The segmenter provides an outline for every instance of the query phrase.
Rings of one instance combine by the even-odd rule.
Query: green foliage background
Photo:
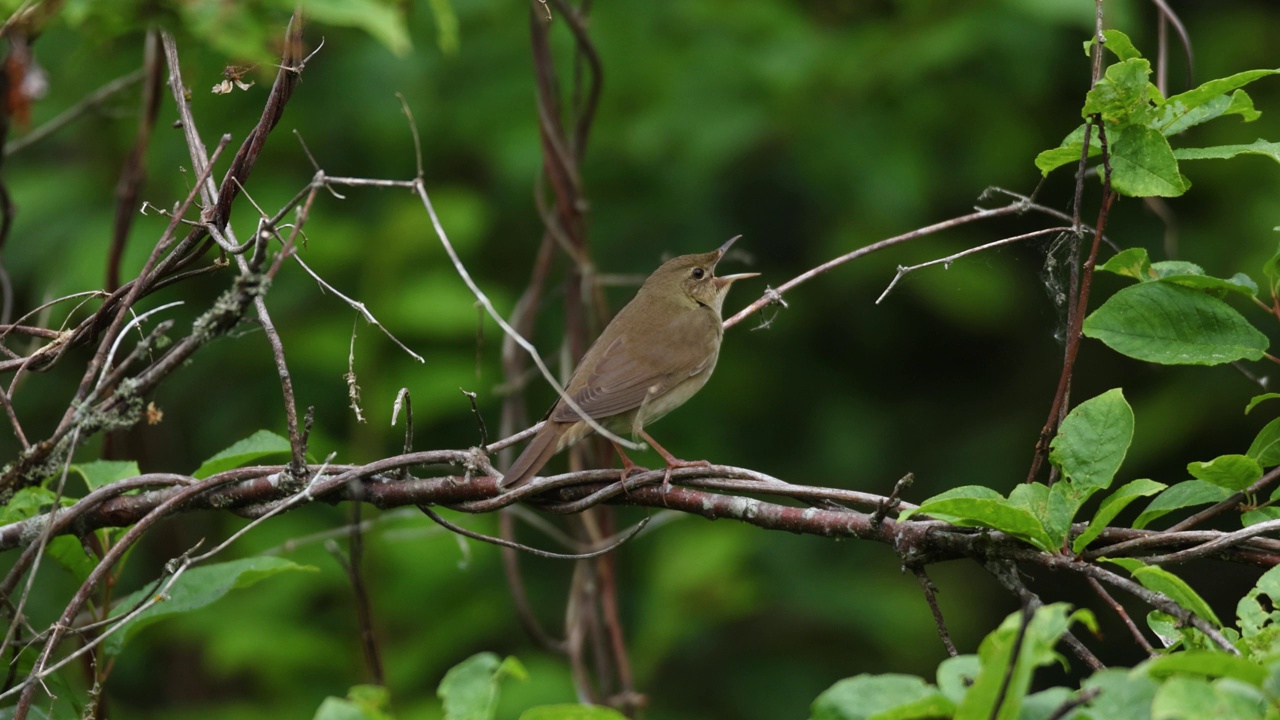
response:
[[[734,289],[732,309],[818,263],[873,241],[966,212],[990,184],[1029,193],[1040,178],[1032,159],[1077,126],[1089,68],[1080,47],[1091,31],[1093,4],[1076,0],[825,2],[595,3],[590,30],[605,67],[604,95],[584,165],[594,256],[602,272],[646,274],[666,255],[709,250],[736,233],[761,281]],[[754,468],[785,479],[886,493],[901,474],[915,472],[914,501],[968,483],[1007,491],[1023,478],[1060,369],[1062,319],[1050,296],[1061,275],[1046,271],[1047,241],[1010,248],[909,275],[880,306],[873,303],[897,268],[1044,225],[1039,217],[970,226],[862,259],[802,286],[765,331],[745,322],[729,333],[714,381],[654,432],[675,453]],[[394,94],[403,93],[422,134],[428,189],[468,267],[504,313],[524,285],[541,227],[533,201],[540,161],[525,5],[476,0],[408,5],[404,39],[366,19],[367,33],[340,17],[308,27],[308,42],[323,40],[246,190],[268,210],[292,196],[314,172],[290,131],[296,129],[329,174],[408,178],[415,172],[411,137]],[[795,718],[833,681],[864,671],[928,675],[945,655],[917,586],[888,548],[763,532],[741,525],[682,518],[634,541],[619,555],[623,608],[638,679],[657,718]],[[304,259],[427,359],[420,366],[360,321],[354,356],[369,424],[355,423],[342,382],[354,312],[293,267],[283,272],[268,296],[303,405],[317,406],[311,452],[357,463],[398,451],[402,436],[388,423],[396,390],[412,390],[419,448],[473,446],[479,434],[459,387],[476,391],[491,429],[497,426],[499,330],[481,317],[435,239],[416,199],[402,190],[349,191],[345,200],[322,196],[309,223]],[[272,521],[236,546],[243,557],[270,550],[320,572],[283,574],[132,636],[108,683],[109,707],[123,717],[300,717],[367,678],[357,641],[353,600],[343,572],[313,536],[346,522],[346,508],[310,507]],[[365,563],[394,707],[399,718],[439,717],[434,689],[447,668],[481,649],[520,656],[532,679],[505,686],[503,718],[533,703],[574,699],[564,664],[534,649],[515,621],[494,548],[455,540],[415,513],[376,514]],[[117,172],[135,136],[136,94],[5,161],[5,178],[19,212],[3,256],[23,311],[54,295],[101,287]],[[1244,450],[1265,419],[1240,414],[1258,387],[1232,368],[1144,367],[1086,340],[1073,391],[1080,400],[1121,385],[1136,414],[1136,435],[1120,479],[1183,480],[1186,463]],[[150,470],[194,471],[204,459],[260,428],[284,432],[278,384],[262,334],[251,332],[211,345],[155,395],[165,421],[121,437],[117,453]],[[1189,165],[1192,192],[1167,204],[1177,218],[1176,243],[1140,200],[1121,201],[1108,229],[1120,245],[1194,260],[1218,277],[1259,267],[1274,250],[1280,175],[1273,163],[1254,157]],[[274,68],[252,51],[282,34],[285,11],[265,3],[247,35],[228,27],[178,42],[198,124],[207,144],[229,131],[236,145],[256,120]],[[35,44],[51,88],[33,111],[33,127],[141,62],[141,19],[99,25],[101,5],[75,1]],[[1273,37],[1280,10],[1262,0],[1186,7],[1182,17],[1196,42],[1196,80],[1280,64]],[[957,646],[969,652],[1016,604],[972,566],[932,569]],[[200,540],[226,537],[238,521],[213,514],[172,519],[135,553],[118,594],[142,587],[164,561]],[[190,164],[167,97],[150,154],[144,199],[164,208],[185,196]],[[1194,129],[1193,146],[1280,138],[1280,82],[1266,78],[1249,89],[1264,117],[1248,126],[1231,119]],[[44,418],[28,435],[51,429],[74,388],[74,361],[25,381],[18,412]],[[561,615],[568,565],[525,560],[538,608],[550,624]],[[1147,2],[1108,1],[1107,20],[1154,57],[1156,22]],[[32,611],[34,625],[52,620],[71,581],[49,570]],[[210,95],[226,64],[259,61],[250,91]],[[139,217],[124,267],[136,270],[166,219]],[[1069,210],[1071,178],[1061,171],[1040,190],[1042,203]],[[172,316],[190,319],[228,282],[216,274]],[[560,323],[554,299],[539,322],[538,345],[554,358]],[[570,42],[563,24],[553,33],[566,82]],[[1193,86],[1174,50],[1170,92]],[[1252,583],[1226,574],[1216,585],[1230,598]],[[1124,283],[1100,274],[1093,306]],[[234,226],[245,237],[255,218],[240,204]],[[1134,662],[1133,649],[1118,642],[1109,660]],[[1098,613],[1105,634],[1122,636],[1112,617]],[[616,287],[608,292],[615,309],[631,291]],[[492,531],[492,517],[461,520]]]

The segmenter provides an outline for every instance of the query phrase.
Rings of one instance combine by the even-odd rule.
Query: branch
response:
[[[1070,227],[1053,227],[1005,238],[964,250],[949,256],[932,260],[912,266],[899,266],[896,274],[884,291],[876,300],[876,304],[881,303],[884,299],[904,276],[913,271],[939,264],[949,267],[951,263],[965,256],[982,252],[1006,245],[1046,235],[1057,234],[1070,231]]]
[[[784,293],[805,282],[847,262],[880,250],[935,233],[978,221],[1012,215],[1019,215],[1032,211],[1064,219],[1065,215],[1057,210],[1035,203],[1031,198],[997,188],[990,188],[982,197],[997,193],[1012,197],[1013,201],[1004,206],[996,208],[978,208],[975,212],[956,217],[873,243],[840,256],[800,274],[776,288],[767,290],[763,296],[723,322],[723,327],[727,329],[741,322],[754,313],[766,307],[780,302]]]

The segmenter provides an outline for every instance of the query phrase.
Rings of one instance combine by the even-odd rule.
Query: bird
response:
[[[684,404],[706,384],[716,366],[723,336],[722,305],[733,282],[758,276],[756,272],[717,277],[713,270],[739,236],[735,236],[712,252],[679,256],[665,262],[647,278],[633,299],[619,311],[584,355],[565,388],[565,395],[573,400],[581,411],[611,432],[641,437],[662,456],[667,465],[662,487],[669,488],[671,469],[709,463],[678,459],[655,441],[644,428]],[[545,415],[543,425],[504,475],[499,485],[509,491],[529,483],[551,457],[594,431],[562,396]],[[623,480],[636,467],[619,446],[613,443],[624,463]]]

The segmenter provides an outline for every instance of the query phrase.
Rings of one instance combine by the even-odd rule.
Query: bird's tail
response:
[[[548,421],[514,462],[507,471],[499,485],[507,489],[513,489],[528,483],[559,449],[559,443],[563,434],[558,424]]]

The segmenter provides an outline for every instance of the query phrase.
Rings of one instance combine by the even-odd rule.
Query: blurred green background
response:
[[[589,30],[604,63],[604,92],[583,169],[593,255],[601,272],[645,275],[668,255],[708,250],[741,232],[732,271],[756,270],[764,277],[736,287],[725,308],[731,312],[806,269],[862,245],[970,211],[988,185],[1030,193],[1040,178],[1031,160],[1079,125],[1094,4],[1083,0],[682,1],[677,3],[594,3]],[[673,453],[754,468],[790,481],[888,493],[898,476],[916,473],[910,501],[965,483],[1007,490],[1024,477],[1060,371],[1062,316],[1050,297],[1062,274],[1046,271],[1049,240],[1013,246],[907,276],[882,304],[874,303],[898,268],[1058,221],[1030,216],[968,226],[860,259],[793,290],[767,330],[751,319],[729,332],[715,377],[696,399],[654,429]],[[888,547],[772,533],[733,523],[680,518],[631,543],[618,554],[622,609],[637,675],[655,718],[800,718],[821,689],[859,671],[929,674],[945,654],[917,585]],[[526,6],[520,2],[403,2],[411,45],[400,52],[357,28],[312,23],[305,36],[315,55],[246,189],[269,212],[307,184],[314,170],[291,131],[297,130],[328,174],[408,179],[415,173],[412,139],[395,95],[402,93],[421,130],[428,191],[470,271],[504,314],[524,286],[542,228],[533,201],[540,161]],[[411,389],[419,448],[471,447],[480,436],[460,387],[476,392],[490,428],[497,428],[500,335],[455,274],[415,197],[405,190],[346,189],[342,200],[322,193],[306,227],[305,261],[342,292],[358,299],[427,362],[418,364],[291,264],[267,296],[303,406],[317,407],[312,454],[357,464],[400,451],[401,430],[389,424],[396,390]],[[342,570],[316,539],[280,546],[343,525],[348,509],[317,505],[277,518],[235,545],[236,556],[274,549],[321,571],[279,576],[191,615],[149,628],[131,641],[107,685],[108,708],[120,717],[307,718],[322,699],[365,680],[351,591]],[[446,535],[416,512],[367,513],[378,522],[369,537],[365,570],[397,717],[438,717],[434,689],[445,670],[480,649],[519,655],[534,675],[504,695],[503,718],[533,703],[574,699],[564,663],[535,649],[516,623],[495,548]],[[118,170],[136,135],[137,90],[6,161],[3,174],[18,211],[4,254],[21,313],[56,295],[101,287]],[[1244,450],[1266,418],[1241,414],[1258,385],[1233,368],[1146,367],[1085,340],[1073,389],[1076,401],[1121,385],[1137,413],[1137,437],[1120,479],[1183,480],[1186,463]],[[191,472],[204,459],[260,427],[284,433],[279,387],[264,336],[250,330],[210,345],[153,395],[165,421],[123,435],[117,452],[149,471]],[[1140,200],[1118,202],[1108,230],[1115,242],[1201,263],[1211,275],[1259,274],[1280,225],[1280,171],[1261,157],[1185,164],[1193,189],[1170,203],[1177,238]],[[111,28],[95,24],[104,4],[71,1],[34,46],[50,87],[33,111],[34,127],[141,62],[142,21],[122,14]],[[1280,66],[1274,35],[1280,12],[1272,1],[1175,4],[1195,43],[1194,82],[1180,47],[1170,50],[1170,93],[1241,70]],[[257,61],[230,52],[262,45],[203,2],[220,44],[179,34],[183,73],[205,143],[231,132],[235,147],[255,123],[275,69],[259,64],[250,90],[211,95],[226,65]],[[1016,604],[972,563],[931,568],[957,647],[968,652]],[[222,539],[243,521],[208,512],[169,520],[133,555],[119,593],[143,586],[165,561],[202,539]],[[87,357],[83,350],[22,384],[15,401],[29,437],[44,437],[57,422]],[[166,93],[142,197],[162,208],[182,199],[194,178]],[[1280,81],[1266,78],[1248,89],[1264,117],[1249,126],[1232,119],[1204,125],[1179,144],[1192,146],[1280,139]],[[535,605],[553,627],[562,616],[568,564],[525,560]],[[1157,20],[1150,2],[1110,0],[1106,19],[1154,58]],[[166,315],[188,323],[231,281],[225,271],[153,296],[147,306],[186,299]],[[71,579],[46,568],[31,613],[38,627],[61,610]],[[136,272],[167,221],[152,214],[137,219],[124,268]],[[352,325],[356,323],[355,362],[369,423],[355,422],[343,382]],[[534,337],[546,357],[558,356],[559,287],[554,288]],[[1105,661],[1136,662],[1118,621],[1103,615]],[[1063,170],[1040,189],[1041,203],[1069,211],[1073,181]],[[1030,577],[1047,598],[1092,603],[1084,589]],[[572,43],[562,21],[551,31],[563,79],[570,77]],[[253,3],[270,46],[288,15]],[[232,222],[243,239],[253,230],[253,209],[241,200]],[[493,533],[493,517],[459,517],[467,526]],[[1122,283],[1100,276],[1093,306]],[[614,286],[606,294],[616,310],[633,290]],[[1242,577],[1214,576],[1225,597]],[[0,457],[13,458],[16,444],[6,432]],[[530,406],[550,404],[551,391],[537,390]]]

